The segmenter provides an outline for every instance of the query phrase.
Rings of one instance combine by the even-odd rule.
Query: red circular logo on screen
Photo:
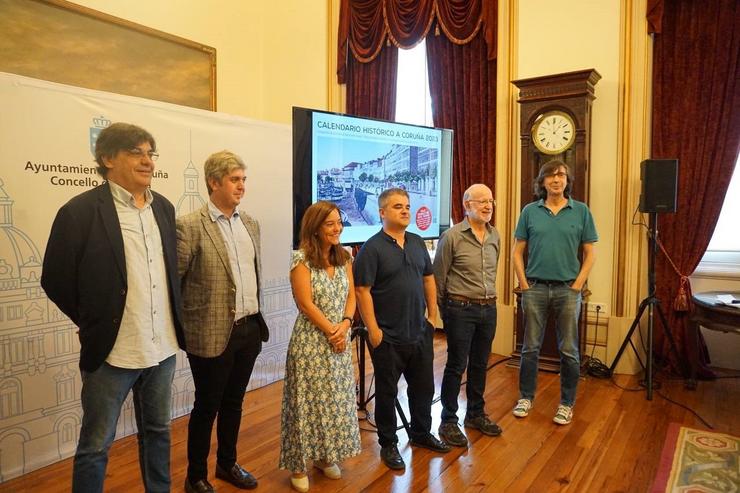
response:
[[[432,220],[432,214],[429,208],[422,206],[417,210],[416,215],[416,224],[419,229],[423,231],[429,228],[431,224]]]

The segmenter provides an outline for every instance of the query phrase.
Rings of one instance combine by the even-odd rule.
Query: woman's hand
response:
[[[335,353],[341,353],[346,349],[347,341],[347,335],[350,328],[350,322],[347,320],[343,320],[333,326],[333,333],[327,337]]]

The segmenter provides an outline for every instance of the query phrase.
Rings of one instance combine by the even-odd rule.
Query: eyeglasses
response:
[[[549,177],[563,179],[567,177],[567,173],[563,172],[554,172],[544,176]]]
[[[495,206],[497,202],[493,199],[479,200],[469,199],[468,202],[472,202],[477,203],[483,205],[491,205]]]
[[[157,161],[159,154],[151,150],[146,152],[139,148],[134,147],[125,151],[133,156],[140,158],[145,155],[153,161]]]

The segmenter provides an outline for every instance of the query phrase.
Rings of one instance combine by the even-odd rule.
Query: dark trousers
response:
[[[195,386],[195,401],[188,427],[188,478],[193,482],[207,478],[207,460],[210,449],[211,435],[214,421],[218,416],[217,427],[217,463],[226,469],[230,469],[236,461],[236,445],[242,414],[243,397],[257,357],[261,349],[260,329],[255,317],[249,317],[245,323],[233,327],[231,336],[225,350],[220,356],[212,358],[204,358],[188,354],[191,369]]]
[[[443,422],[457,422],[458,400],[462,376],[467,366],[467,381],[466,385],[467,407],[466,416],[475,417],[485,413],[484,408],[485,403],[483,395],[485,390],[487,365],[496,328],[497,313],[495,305],[482,305],[446,299],[445,303],[444,324],[448,348],[448,355],[441,388],[441,402],[443,408],[441,418]]]
[[[407,382],[407,392],[410,414],[410,439],[421,439],[429,435],[432,423],[431,408],[434,391],[433,358],[433,329],[427,326],[422,337],[416,344],[391,344],[384,341],[371,351],[375,377],[375,417],[380,447],[395,445],[398,441],[396,433],[397,424],[396,417],[395,400],[397,396],[399,379],[402,374]]]

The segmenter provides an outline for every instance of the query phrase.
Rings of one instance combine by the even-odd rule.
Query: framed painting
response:
[[[216,111],[216,48],[201,44],[62,0],[0,0],[0,71],[81,87],[140,97],[209,110]]]

